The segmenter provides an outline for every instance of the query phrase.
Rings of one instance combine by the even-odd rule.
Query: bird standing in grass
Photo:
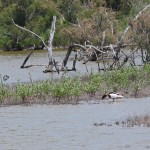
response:
[[[120,95],[122,94],[110,92],[109,94],[105,94],[102,96],[102,100],[108,97],[108,98],[113,99],[113,103],[115,99],[123,98],[125,96]]]

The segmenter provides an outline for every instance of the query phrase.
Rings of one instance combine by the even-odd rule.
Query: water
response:
[[[96,122],[111,122],[117,120],[123,120],[129,116],[147,113],[150,111],[150,98],[134,99],[125,98],[125,99],[119,101],[114,103],[109,103],[106,101],[101,102],[95,101],[88,103],[83,102],[83,103],[76,105],[40,105],[24,106],[20,106],[0,107],[0,149],[3,150],[49,150],[101,150],[99,149],[106,150],[124,150],[128,149],[133,150],[142,150],[150,148],[150,128],[144,127],[128,127],[116,126],[114,125],[110,127],[105,126],[99,127],[92,125]]]
[[[34,66],[29,68],[21,69],[20,67],[22,64],[28,52],[26,51],[21,51],[17,52],[1,52],[0,55],[0,73],[2,76],[7,75],[10,77],[7,81],[5,81],[6,84],[10,84],[20,82],[30,82],[32,78],[32,81],[37,81],[45,79],[51,79],[53,78],[58,79],[62,77],[62,72],[59,73],[61,74],[53,73],[43,73],[44,69],[45,70],[48,63],[48,60],[47,51],[35,51],[31,56],[28,61],[26,65],[44,65],[42,66]],[[83,61],[77,61],[76,66],[77,71],[70,71],[65,74],[65,76],[69,76],[82,75],[88,74],[92,72],[98,72],[98,66],[96,62],[87,62],[86,67],[83,63],[82,65]],[[58,61],[59,67],[60,69],[62,64],[64,57],[65,59],[66,51],[55,51],[54,49],[53,55],[56,61]],[[76,53],[72,52],[69,58],[67,65],[67,66],[70,70],[72,67],[74,56],[75,54]],[[141,60],[137,54],[136,57],[136,64],[141,64]],[[103,64],[101,63],[100,62],[100,67],[103,68]]]
[[[137,150],[150,149],[150,128],[142,127],[134,127],[132,128],[117,126],[106,127],[108,126],[97,127],[92,124],[96,123],[107,122],[112,122],[116,120],[123,120],[132,115],[137,114],[149,113],[150,105],[149,98],[137,99],[133,99],[129,98],[122,101],[113,103],[94,101],[87,103],[84,102],[78,105],[57,105],[49,106],[44,105],[20,106],[0,107],[0,150],[49,150],[98,150],[122,150],[126,149]],[[11,84],[19,81],[22,82],[29,82],[31,77],[33,81],[35,81],[52,78],[60,78],[63,74],[51,73],[44,74],[45,66],[20,69],[20,67],[24,60],[27,54],[16,52],[18,53],[8,53],[5,55],[0,55],[0,73],[2,76],[6,74],[10,77],[5,83]],[[81,62],[77,62],[77,71],[67,73],[68,76],[86,74],[88,69],[89,73],[92,71],[97,72],[97,65],[93,62],[87,62],[87,69]],[[47,65],[48,61],[47,52],[35,52],[26,64]],[[54,52],[55,59],[61,64],[65,56],[65,52]],[[67,66],[71,69],[73,55],[72,55]]]
[[[14,52],[16,53],[7,52],[3,52],[3,55],[0,55],[0,73],[2,76],[7,75],[9,76],[9,79],[4,83],[9,84],[20,82],[30,82],[31,77],[32,79],[32,81],[37,81],[45,79],[49,79],[56,78],[54,79],[61,78],[62,76],[62,72],[59,73],[61,74],[53,73],[43,73],[43,71],[47,68],[45,67],[48,63],[48,58],[47,53],[46,51],[40,52],[42,51],[35,51],[29,59],[26,65],[44,65],[42,66],[34,66],[29,68],[21,69],[20,67],[22,64],[24,60],[27,55],[27,53],[23,51],[19,52]],[[86,73],[88,68],[89,74],[91,71],[95,71],[98,72],[98,68],[96,63],[94,62],[88,62],[87,64],[87,68],[86,70],[85,64],[84,66],[80,60],[80,62],[78,61],[76,65],[76,67],[77,71],[68,72],[67,71],[66,76],[78,75],[82,75]],[[62,51],[54,51],[53,55],[54,55],[55,60],[58,61],[59,67],[60,69],[65,56],[66,52]],[[69,59],[67,66],[68,66],[71,70],[73,61],[74,55],[74,53],[72,53]]]

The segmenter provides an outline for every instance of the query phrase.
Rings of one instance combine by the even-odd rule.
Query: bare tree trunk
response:
[[[62,69],[63,71],[64,67],[66,67],[68,60],[68,59],[70,55],[73,50],[75,51],[75,47],[83,48],[86,52],[86,50],[85,46],[83,46],[79,44],[72,44],[74,45],[70,45],[68,48],[68,50],[62,64]],[[77,57],[76,55],[75,57]]]
[[[49,61],[48,68],[52,71],[53,66],[55,65],[54,62],[52,50],[52,44],[54,36],[55,30],[56,16],[53,16],[53,21],[51,27],[49,38],[48,43],[47,49],[48,51],[48,55]]]
[[[28,54],[20,68],[28,68],[32,66],[33,65],[27,66],[25,66],[25,65],[32,53],[33,53],[34,49],[32,50],[31,50],[29,54]]]
[[[68,48],[68,50],[62,64],[62,69],[63,71],[64,67],[66,67],[68,60],[69,57],[71,53],[74,46],[72,45],[71,44]]]
[[[48,51],[48,55],[49,61],[47,69],[44,71],[42,72],[49,72],[53,71],[52,69],[54,65],[55,67],[57,72],[59,73],[59,70],[57,66],[57,61],[56,63],[53,57],[52,48],[52,44],[54,36],[55,30],[56,16],[53,16],[53,21],[51,26],[50,37],[49,35],[48,45],[46,45],[43,39],[41,38],[43,37],[41,37],[35,33],[27,29],[16,24],[15,24],[14,20],[12,20],[15,26],[32,34],[39,38],[42,42],[45,47]],[[31,55],[33,51],[31,51],[24,61],[22,65],[21,64],[21,68],[26,68],[25,65]],[[31,64],[30,66],[32,66]]]

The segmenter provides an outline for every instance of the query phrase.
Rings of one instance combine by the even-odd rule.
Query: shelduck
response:
[[[119,93],[115,93],[111,92],[109,94],[105,94],[102,96],[102,100],[108,97],[108,98],[113,99],[113,103],[115,99],[123,98],[124,96]]]

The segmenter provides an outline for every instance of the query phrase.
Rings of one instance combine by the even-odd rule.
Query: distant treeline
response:
[[[116,37],[118,37],[120,32],[124,29],[129,22],[129,18],[131,18],[141,9],[146,5],[150,3],[150,0],[87,0],[0,0],[0,50],[20,50],[27,49],[35,45],[35,49],[43,49],[43,45],[39,39],[28,33],[20,29],[13,25],[12,19],[14,19],[15,23],[32,31],[43,37],[43,39],[47,42],[49,34],[53,15],[56,15],[57,17],[56,31],[53,46],[65,46],[71,43],[78,43],[83,44],[86,40],[90,40],[93,44],[100,45],[101,43],[102,33],[105,29],[106,33],[106,39],[105,43],[107,44],[116,42]]]

